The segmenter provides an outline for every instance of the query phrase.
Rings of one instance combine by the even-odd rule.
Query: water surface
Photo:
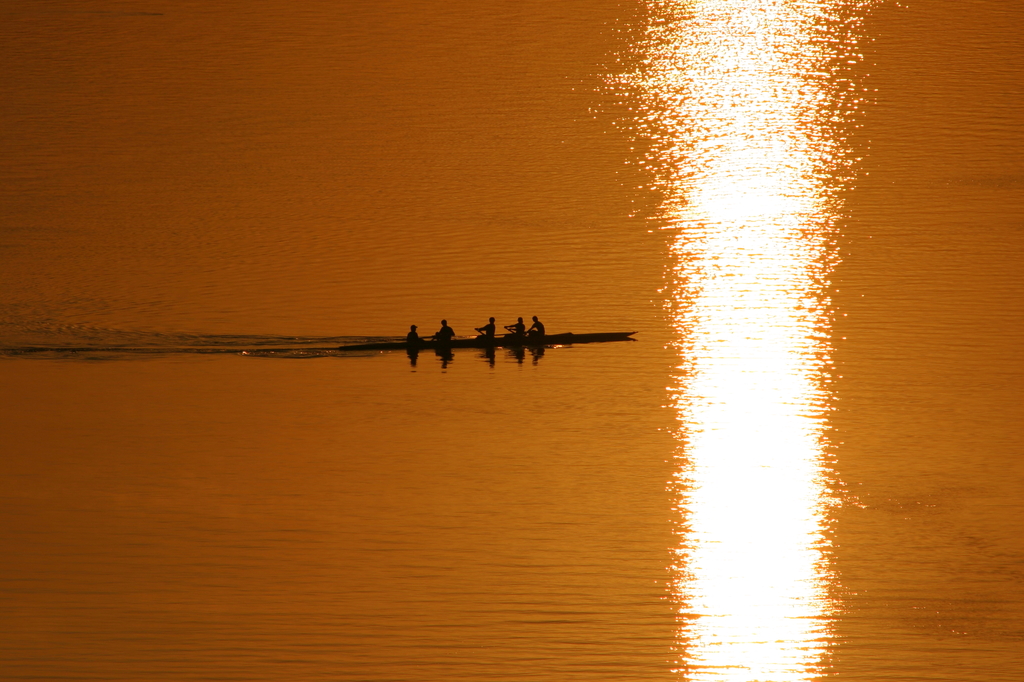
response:
[[[282,4],[51,2],[3,9],[0,131],[0,532],[6,552],[0,575],[0,661],[7,679],[654,680],[1017,680],[1022,678],[1020,361],[1016,346],[1021,284],[1020,10],[1003,3],[859,3],[377,2]],[[402,335],[412,323],[429,333],[446,317],[461,335],[495,315],[500,325],[537,313],[552,332],[639,331],[637,343],[551,348],[540,354],[458,350],[451,356],[336,352],[345,341]],[[626,82],[651,76],[650,36],[673,28],[713,66],[702,70],[684,49],[659,102],[712,129],[681,125],[675,138],[656,136],[650,101]],[[722,60],[752,45],[766,39],[742,61],[769,88],[743,88]],[[740,14],[718,40],[694,31],[704,11]],[[750,212],[730,195],[749,181],[747,195],[783,197],[770,212]],[[723,109],[719,87],[748,108]]]

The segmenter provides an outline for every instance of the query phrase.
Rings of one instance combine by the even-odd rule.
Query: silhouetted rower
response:
[[[492,340],[495,338],[495,317],[489,317],[489,323],[479,328],[474,329],[481,334],[479,338],[481,338]]]
[[[526,332],[530,338],[543,338],[545,335],[545,327],[539,320],[537,316],[532,316],[533,324]]]
[[[408,333],[406,337],[406,343],[409,348],[415,348],[419,347],[421,340],[417,332],[417,325],[411,325]]]
[[[455,335],[455,333],[452,328],[448,326],[447,320],[441,320],[441,327],[438,332],[435,333],[433,337],[434,341],[444,344],[449,343]]]
[[[511,325],[507,325],[504,327],[507,331],[516,336],[524,336],[526,331],[526,327],[523,321],[523,317],[519,317],[516,324]]]

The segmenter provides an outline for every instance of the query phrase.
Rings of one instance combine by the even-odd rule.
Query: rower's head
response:
[[[533,316],[532,319],[535,322],[539,321],[537,316]]]
[[[446,319],[442,319],[441,321],[441,325],[443,326],[447,326],[447,324],[448,324]]]
[[[523,319],[522,317],[518,317],[517,319],[518,323],[523,323]]]
[[[488,322],[492,324],[495,323],[495,319],[494,317],[490,317]]]
[[[414,331],[417,329],[417,325],[414,324],[410,326],[410,330],[413,331]]]

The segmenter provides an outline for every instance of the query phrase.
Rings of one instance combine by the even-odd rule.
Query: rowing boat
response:
[[[367,350],[410,350],[460,348],[528,347],[623,341],[636,341],[630,337],[638,332],[620,332],[577,334],[572,333],[550,334],[540,337],[527,337],[516,335],[507,335],[491,338],[481,337],[455,338],[447,342],[423,340],[411,348],[405,340],[395,341],[386,341],[342,346],[337,349],[346,351]]]
[[[530,347],[623,341],[636,341],[630,337],[638,332],[621,332],[576,334],[570,333],[550,334],[540,337],[527,337],[516,335],[507,335],[491,338],[482,337],[458,338],[445,342],[422,340],[412,348],[405,340],[395,341],[387,341],[341,346],[337,350],[348,351],[385,350],[411,350],[465,348]]]

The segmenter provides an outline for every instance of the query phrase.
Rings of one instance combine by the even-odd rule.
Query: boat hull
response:
[[[433,341],[420,341],[418,345],[410,346],[405,340],[397,341],[388,341],[341,346],[338,350],[348,351],[371,350],[414,350],[468,348],[531,347],[624,341],[636,341],[631,337],[638,332],[623,332],[576,334],[571,333],[550,334],[540,338],[530,337],[515,337],[507,335],[491,339],[483,338],[457,338],[445,343]]]

